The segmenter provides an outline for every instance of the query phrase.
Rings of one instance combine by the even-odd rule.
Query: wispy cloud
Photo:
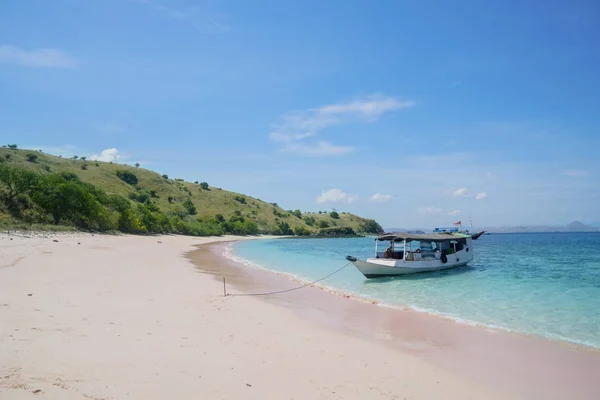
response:
[[[286,143],[278,150],[282,152],[290,152],[306,156],[331,156],[347,154],[353,152],[354,148],[350,146],[338,146],[328,142],[320,141],[313,145],[302,143]]]
[[[157,1],[151,0],[128,0],[131,2],[145,6],[155,11],[168,18],[188,23],[206,32],[213,33],[223,33],[230,30],[231,28],[226,22],[228,18],[227,14],[207,12],[202,10],[198,7],[192,7],[184,10],[167,6]]]
[[[456,216],[460,214],[462,212],[459,210],[455,210],[448,212],[448,215],[452,216]]]
[[[40,68],[75,68],[79,65],[76,60],[61,50],[50,48],[44,48],[31,50],[27,50],[11,45],[0,45],[0,63],[12,64],[22,66]]]
[[[590,175],[590,171],[586,170],[576,169],[569,169],[571,170],[566,170],[561,173],[562,177],[563,176],[574,178],[582,178],[587,177]]]
[[[438,214],[442,212],[442,209],[436,207],[430,206],[422,206],[417,209],[419,214],[428,215],[434,215]]]
[[[452,194],[455,197],[467,197],[469,196],[469,192],[468,189],[463,187],[464,188],[460,188],[453,191]]]
[[[377,121],[383,114],[414,106],[414,101],[401,101],[397,98],[380,94],[374,94],[364,98],[351,101],[331,104],[316,108],[290,112],[282,116],[279,122],[273,125],[274,130],[269,135],[270,139],[280,145],[281,150],[307,155],[306,148],[327,149],[336,149],[340,151],[324,151],[308,152],[320,155],[345,154],[352,151],[352,147],[342,146],[335,146],[328,142],[317,142],[316,147],[297,143],[311,137],[315,136],[321,131],[329,127],[339,125],[351,123],[364,123]]]
[[[322,192],[320,196],[319,195],[317,199],[317,203],[321,204],[326,203],[345,203],[350,204],[357,200],[358,195],[354,194],[349,194],[337,188],[333,188]]]
[[[488,196],[486,192],[482,192],[478,193],[475,197],[476,200],[481,200],[487,198]]]
[[[390,195],[378,193],[375,193],[369,200],[369,201],[377,203],[382,203],[390,201],[392,198],[392,196]]]

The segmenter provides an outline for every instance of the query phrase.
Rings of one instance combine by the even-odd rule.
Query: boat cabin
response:
[[[464,250],[468,253],[470,242],[470,236],[458,233],[444,232],[446,233],[422,234],[406,234],[402,233],[394,234],[385,234],[375,239],[375,258],[380,259],[391,259],[409,261],[423,261],[441,259],[443,255],[448,255],[457,253]]]

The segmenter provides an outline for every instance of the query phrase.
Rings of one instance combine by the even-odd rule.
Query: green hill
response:
[[[153,232],[170,232],[197,235],[231,233],[251,233],[314,235],[345,235],[350,232],[361,233],[378,233],[383,230],[376,222],[347,213],[304,213],[282,209],[275,203],[268,203],[259,199],[211,186],[204,182],[186,182],[142,168],[113,163],[76,159],[67,159],[46,154],[39,151],[15,149],[4,147],[0,149],[0,189],[3,201],[0,207],[0,224],[7,225],[19,223],[36,224],[55,224],[86,229],[106,230],[110,229],[136,233]],[[24,176],[34,180],[26,193],[10,198],[10,184],[11,174]],[[89,207],[93,209],[76,213],[77,207]]]

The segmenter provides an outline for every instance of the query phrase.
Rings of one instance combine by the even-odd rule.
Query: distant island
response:
[[[190,182],[145,169],[137,162],[134,166],[89,159],[85,156],[66,158],[51,155],[38,150],[20,150],[16,144],[0,147],[0,229],[39,230],[74,229],[103,232],[116,231],[135,234],[158,234],[173,233],[194,236],[216,236],[225,234],[244,235],[264,234],[315,237],[341,237],[383,233],[383,229],[376,221],[345,212],[330,211],[304,212],[298,209],[286,211],[276,203],[221,189],[201,180]]]
[[[585,224],[578,221],[574,221],[565,226],[548,226],[526,225],[506,227],[492,227],[494,226],[473,229],[472,232],[485,231],[489,233],[546,233],[577,232],[600,232],[600,228],[590,224]],[[396,228],[386,228],[385,232],[401,232],[420,233],[431,232],[433,229],[426,229],[418,228],[414,229]]]

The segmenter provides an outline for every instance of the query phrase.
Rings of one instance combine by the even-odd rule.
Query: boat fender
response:
[[[351,262],[356,262],[358,259],[355,257],[349,255],[345,257],[347,258],[346,259]]]
[[[440,258],[442,263],[445,263],[443,264],[447,263],[447,257],[445,253],[442,253],[442,254]]]

